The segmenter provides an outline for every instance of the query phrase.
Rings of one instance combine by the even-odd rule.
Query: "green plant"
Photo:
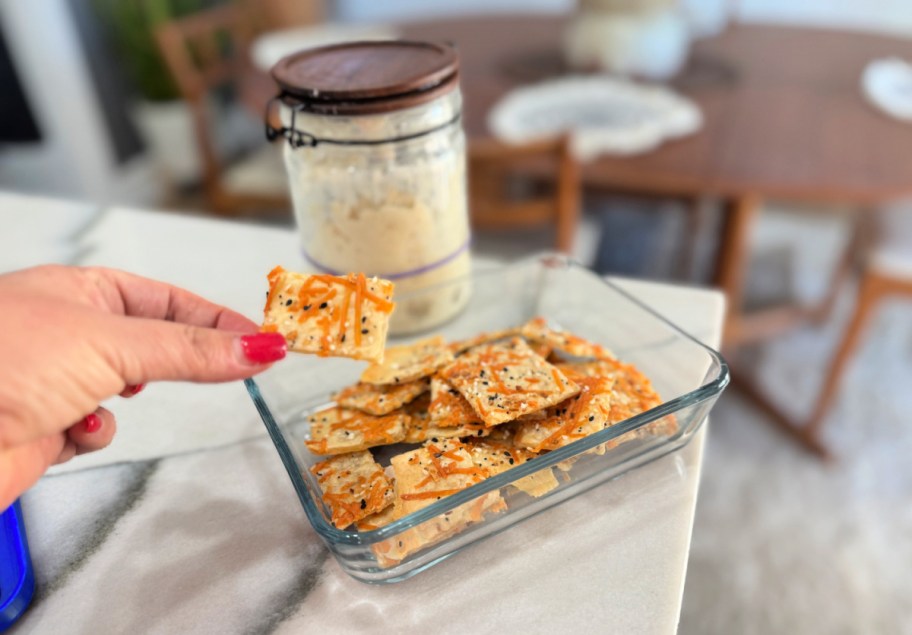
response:
[[[160,55],[153,35],[156,28],[162,23],[191,14],[218,4],[223,4],[225,0],[91,0],[96,14],[107,32],[128,76],[144,99],[155,101],[171,100],[178,97],[177,89]]]

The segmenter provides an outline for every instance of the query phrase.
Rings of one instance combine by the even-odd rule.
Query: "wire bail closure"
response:
[[[380,145],[407,141],[429,135],[458,123],[461,118],[461,111],[457,112],[453,118],[441,124],[430,129],[408,135],[384,139],[367,140],[347,139],[335,139],[319,138],[309,133],[297,129],[295,125],[296,114],[299,110],[303,110],[303,105],[289,106],[291,113],[290,126],[273,126],[270,122],[270,116],[273,105],[276,101],[281,101],[285,96],[284,92],[273,97],[267,102],[264,117],[266,138],[270,143],[282,136],[294,150],[303,147],[315,147],[320,144],[347,145]]]

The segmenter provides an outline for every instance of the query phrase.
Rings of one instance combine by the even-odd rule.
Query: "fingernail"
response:
[[[123,396],[129,397],[134,396],[143,390],[146,384],[140,384],[136,385],[127,385],[123,392]]]
[[[92,433],[96,432],[100,429],[102,425],[102,421],[100,417],[95,413],[91,413],[83,419],[83,425],[85,433]]]
[[[278,333],[257,333],[240,337],[240,343],[243,354],[249,361],[257,364],[273,362],[285,358],[287,347],[286,341],[284,336]]]

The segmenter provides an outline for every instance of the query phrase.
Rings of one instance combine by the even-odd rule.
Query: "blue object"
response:
[[[18,619],[28,606],[34,593],[34,579],[20,503],[17,501],[0,515],[0,632],[5,631]]]

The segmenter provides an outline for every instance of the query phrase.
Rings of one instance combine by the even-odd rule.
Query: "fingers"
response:
[[[228,381],[250,377],[268,368],[271,363],[285,357],[287,345],[284,336],[274,333],[262,333],[244,334],[155,320],[137,319],[120,320],[116,324],[117,333],[113,333],[106,343],[110,362],[130,385],[162,380],[208,382]]]
[[[117,429],[115,416],[109,410],[99,407],[96,411],[68,429],[66,435],[69,443],[73,444],[73,455],[79,455],[107,447],[112,441]],[[61,463],[73,456],[64,458],[60,457],[57,462]],[[65,453],[68,448],[63,448]]]
[[[118,395],[124,398],[130,398],[138,394],[145,388],[145,384],[141,383],[136,385],[127,385],[122,392]]]
[[[48,468],[62,453],[65,447],[66,437],[62,434],[55,434],[35,441],[8,449],[0,451],[0,510],[6,509],[21,494],[29,487],[35,483]]]
[[[118,307],[124,315],[165,320],[196,326],[213,328],[244,333],[252,333],[257,331],[258,325],[242,315],[187,291],[174,286],[113,269],[92,268],[84,270],[90,275],[94,277],[107,293],[108,302]]]

